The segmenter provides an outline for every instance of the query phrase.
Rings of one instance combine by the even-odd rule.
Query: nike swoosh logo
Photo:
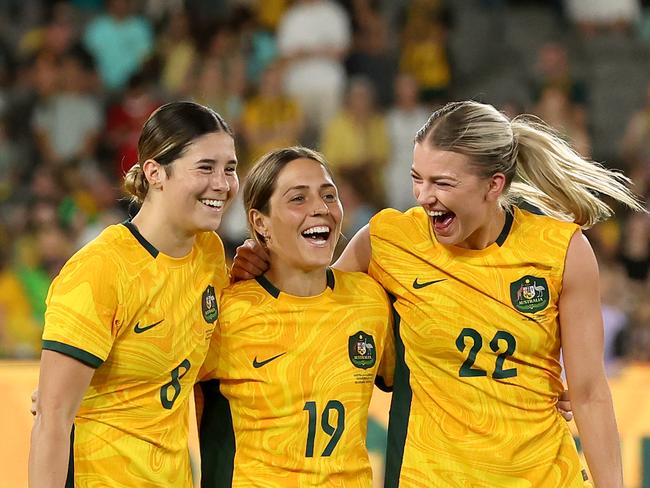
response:
[[[434,280],[426,282],[418,282],[418,278],[417,278],[413,281],[413,285],[412,285],[414,289],[420,289],[439,282],[446,281],[446,279],[442,279]]]
[[[284,352],[277,355],[262,361],[258,361],[256,356],[254,359],[253,362],[253,367],[257,369],[284,355],[287,352]]]
[[[139,326],[139,321],[134,328],[134,332],[138,334],[146,331],[158,325],[164,321],[164,319],[149,325],[142,327]]]

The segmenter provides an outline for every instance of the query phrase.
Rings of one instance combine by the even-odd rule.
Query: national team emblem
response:
[[[367,369],[373,367],[376,362],[376,350],[374,340],[372,336],[362,331],[358,331],[358,332],[349,337],[348,348],[350,360],[355,367],[363,369]]]
[[[202,296],[202,310],[203,316],[206,322],[210,323],[214,323],[218,316],[218,308],[215,293],[213,286],[209,285],[203,293]]]
[[[510,288],[511,300],[515,308],[519,311],[525,313],[535,313],[547,307],[549,303],[549,291],[546,279],[527,275],[516,281],[510,284]]]

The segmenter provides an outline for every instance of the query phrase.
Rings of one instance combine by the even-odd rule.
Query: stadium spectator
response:
[[[643,106],[641,107],[631,115],[627,124],[624,135],[621,141],[619,153],[627,168],[640,167],[650,167],[650,83],[646,89]]]
[[[93,86],[90,80],[94,75],[92,61],[82,50],[73,50],[62,56],[59,69],[59,78],[55,92],[39,102],[33,115],[33,125],[41,156],[46,164],[64,165],[77,163],[94,164],[99,134],[103,123],[103,111],[98,101],[89,90]]]
[[[542,89],[537,102],[532,111],[536,115],[538,116],[557,131],[582,155],[586,157],[591,156],[591,147],[589,135],[582,116],[580,112],[580,108],[572,104],[565,91],[555,86],[548,86]]]
[[[106,118],[106,145],[113,160],[110,166],[118,182],[137,158],[137,148],[140,132],[144,123],[153,111],[161,104],[152,86],[152,82],[143,74],[139,73],[132,76],[127,86],[118,99],[108,107]]]
[[[416,0],[409,5],[407,12],[407,18],[402,35],[400,66],[400,71],[410,74],[417,81],[421,91],[420,96],[422,101],[432,105],[438,103],[444,102],[448,99],[452,78],[451,64],[449,59],[448,46],[448,33],[450,25],[450,12],[437,0]]]
[[[278,48],[282,61],[286,63],[285,80],[287,93],[298,101],[309,125],[316,137],[338,110],[341,104],[345,89],[345,74],[343,60],[350,44],[350,21],[345,12],[338,4],[330,0],[297,0],[284,14],[279,25],[277,35]]]
[[[588,114],[588,91],[586,83],[575,73],[570,64],[567,48],[563,44],[556,42],[547,42],[537,51],[537,57],[534,68],[533,78],[531,82],[531,97],[535,104],[539,101],[544,91],[549,88],[554,88],[563,92],[568,100],[573,112],[572,117],[582,126],[586,126]]]
[[[419,88],[416,81],[411,75],[402,74],[397,77],[395,84],[395,100],[394,104],[387,113],[387,127],[390,144],[390,156],[384,177],[385,191],[388,206],[400,210],[405,210],[414,205],[411,182],[408,173],[412,163],[413,153],[412,136],[427,120],[429,112],[419,101]]]
[[[620,243],[620,257],[630,279],[640,283],[647,282],[650,270],[650,217],[646,214],[634,214],[629,216],[623,227]]]
[[[250,98],[244,105],[241,122],[243,136],[246,143],[248,157],[248,161],[254,161],[272,150],[297,144],[303,128],[304,120],[298,103],[290,97],[285,94],[282,82],[282,70],[279,64],[268,66],[263,74],[257,95]]]
[[[198,53],[195,40],[190,29],[190,19],[186,11],[181,8],[170,13],[163,31],[156,40],[156,52],[161,66],[160,81],[161,87],[168,96],[175,97],[179,95],[191,74],[193,66],[198,62]]]
[[[352,47],[345,61],[346,70],[349,78],[362,77],[367,79],[373,84],[378,107],[385,110],[393,100],[393,87],[398,69],[398,56],[396,50],[396,42],[391,43],[388,23],[378,8],[373,6],[369,0],[353,1],[353,18],[354,34]]]
[[[631,33],[640,19],[641,11],[639,0],[618,0],[614,2],[607,0],[565,0],[565,10],[569,19],[576,24],[580,32],[589,38],[602,32],[622,32]]]
[[[325,127],[321,143],[321,148],[328,158],[335,173],[347,179],[358,179],[366,183],[365,197],[371,205],[380,208],[384,206],[383,172],[389,156],[389,142],[385,116],[375,108],[373,85],[363,77],[350,80],[344,107]]]
[[[112,92],[118,91],[124,87],[132,76],[141,69],[153,50],[153,38],[152,27],[147,19],[133,14],[133,0],[107,0],[106,13],[101,14],[90,22],[87,26],[83,36],[84,44],[93,56],[105,87]]]

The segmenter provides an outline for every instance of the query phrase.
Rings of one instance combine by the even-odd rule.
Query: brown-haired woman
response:
[[[191,102],[174,102],[158,108],[144,124],[138,147],[139,159],[125,177],[125,188],[142,207],[131,221],[109,227],[71,258],[51,285],[47,302],[38,395],[29,464],[30,487],[93,486],[129,487],[138,486],[193,486],[187,444],[189,395],[207,350],[218,314],[217,299],[228,282],[223,246],[216,232],[224,212],[238,190],[237,161],[232,133],[222,118],[210,109]]]
[[[260,159],[248,175],[243,192],[251,233],[270,254],[270,268],[263,276],[228,287],[222,295],[219,322],[200,378],[203,401],[200,429],[203,488],[261,486],[283,488],[291,486],[337,486],[367,488],[373,484],[366,442],[368,410],[375,380],[385,387],[392,385],[394,350],[391,332],[391,307],[383,288],[364,273],[347,273],[329,268],[340,233],[343,210],[327,163],[319,153],[298,146],[271,152]]]

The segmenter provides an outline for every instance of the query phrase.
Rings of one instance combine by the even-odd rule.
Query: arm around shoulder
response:
[[[603,358],[603,325],[601,312],[597,262],[591,246],[582,233],[578,230],[571,239],[567,253],[559,306],[562,346],[567,379],[576,421],[587,461],[597,487],[623,488],[620,446],[611,396],[605,374]]]
[[[29,457],[29,488],[59,487],[65,486],[68,469],[71,431],[75,417],[95,370],[91,367],[73,358],[54,351],[44,350],[41,357],[38,395],[36,405],[36,414],[31,436],[31,445]]]
[[[369,223],[357,232],[345,248],[342,254],[333,265],[334,268],[343,271],[358,271],[367,272],[369,267],[371,256],[371,244]]]

